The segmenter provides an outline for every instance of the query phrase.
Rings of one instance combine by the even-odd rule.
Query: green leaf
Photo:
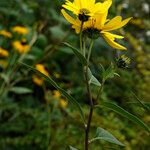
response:
[[[100,87],[101,85],[101,84],[93,75],[90,69],[88,67],[88,80],[90,84],[93,84]]]
[[[105,69],[102,64],[99,64],[102,72],[103,75],[105,71]]]
[[[74,98],[63,89],[60,87],[59,86],[52,78],[45,75],[39,71],[32,67],[24,63],[20,62],[19,61],[20,64],[28,68],[42,76],[48,83],[52,85],[58,90],[71,102],[76,106],[79,111],[81,115],[82,120],[83,120],[85,126],[85,117],[82,109],[80,105],[76,100],[75,98]]]
[[[124,146],[124,144],[123,144],[119,141],[110,133],[106,130],[105,130],[102,128],[98,127],[96,133],[96,137],[91,140],[90,142],[92,142],[96,140],[102,140],[115,144],[122,146]]]
[[[146,102],[140,101],[142,103],[142,106],[145,110],[150,111],[150,102]],[[141,105],[139,102],[127,102],[127,104],[135,105],[140,107]],[[143,105],[144,105],[144,106],[143,107]]]
[[[104,69],[104,67],[102,67],[102,65],[101,65],[101,68],[102,68],[103,78],[105,80],[109,79],[109,78],[113,78],[116,75],[116,76],[119,76],[120,75],[115,72],[115,69],[113,63],[110,64],[110,66],[106,70]],[[105,70],[105,71],[104,70]]]
[[[125,117],[131,121],[139,125],[144,129],[150,133],[150,129],[149,128],[142,120],[130,113],[125,110],[119,106],[113,103],[109,102],[103,102],[102,105],[114,111],[124,117]]]
[[[145,110],[150,111],[150,107],[145,104],[143,104],[145,103],[141,101],[133,91],[132,93],[133,95],[136,99],[141,107],[143,107]]]
[[[85,57],[83,56],[81,52],[69,44],[65,42],[62,43],[64,44],[72,49],[74,53],[83,65],[87,65],[87,61]]]
[[[17,94],[27,94],[32,93],[32,90],[28,88],[24,87],[13,87],[8,90],[10,91]]]
[[[71,146],[69,146],[70,150],[79,150]]]

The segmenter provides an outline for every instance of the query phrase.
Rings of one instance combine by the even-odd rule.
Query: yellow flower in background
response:
[[[23,34],[24,35],[29,33],[29,32],[28,28],[21,26],[14,26],[12,29],[12,31],[18,33],[19,34]]]
[[[14,48],[16,50],[20,53],[26,53],[30,50],[30,46],[26,43],[27,42],[23,40],[21,41],[17,40],[13,42],[12,45]]]
[[[12,34],[9,32],[5,30],[0,30],[0,35],[2,35],[9,38],[12,38]]]
[[[61,96],[61,94],[58,90],[54,90],[53,93],[53,97],[58,98],[62,97]]]
[[[36,85],[41,86],[42,86],[44,81],[43,78],[39,77],[35,75],[33,75],[32,78],[33,81]]]
[[[0,60],[0,65],[2,68],[6,68],[8,66],[8,62],[4,60]]]
[[[112,0],[108,0],[102,3],[101,2],[95,3],[95,0],[75,0],[72,2],[68,0],[66,0],[65,4],[61,6],[64,8],[70,11],[77,16],[80,21],[85,22],[83,21],[88,21],[90,17],[92,17],[96,14],[101,13],[105,13],[103,12],[107,11],[110,6],[112,2]]]
[[[62,108],[66,108],[68,104],[68,102],[64,99],[61,98],[60,101],[60,105]]]
[[[36,64],[35,67],[36,69],[42,73],[47,76],[49,76],[49,74],[47,70],[46,70],[44,65],[40,64]]]
[[[110,20],[107,19],[108,11],[102,14],[98,14],[94,16],[95,17],[89,20],[83,24],[83,33],[84,33],[90,38],[95,39],[102,35],[102,36],[107,42],[110,46],[116,49],[125,50],[127,49],[125,47],[121,45],[114,41],[117,39],[121,39],[125,37],[118,35],[109,32],[120,28],[127,24],[131,19],[131,17],[124,20],[123,21],[121,16],[117,16]],[[63,15],[66,19],[66,20],[72,24],[72,28],[74,28],[77,34],[80,33],[81,23],[82,22],[78,19],[75,19],[65,12],[65,10],[63,10],[61,11]]]
[[[62,108],[66,108],[68,104],[68,103],[65,99],[61,98],[61,94],[58,90],[54,90],[53,93],[53,97],[57,99],[58,101],[59,99],[59,106]]]
[[[44,79],[43,78],[36,75],[33,75],[32,78],[33,82],[39,86],[42,86],[44,82]],[[36,64],[35,67],[35,68],[42,73],[47,76],[49,76],[49,74],[47,70],[46,70],[44,65],[40,64]]]
[[[8,57],[9,56],[9,52],[7,50],[0,47],[0,57]]]
[[[56,72],[53,73],[53,74],[55,78],[60,78],[60,74]]]

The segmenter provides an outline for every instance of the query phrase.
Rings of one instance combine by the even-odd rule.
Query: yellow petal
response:
[[[62,5],[62,7],[67,9],[67,10],[71,11],[75,14],[78,15],[78,9],[69,5]]]
[[[68,15],[64,9],[62,9],[61,12],[67,21],[72,24],[75,24],[75,19],[69,15]]]
[[[108,12],[107,10],[105,13],[101,14],[95,15],[96,21],[96,25],[95,26],[96,28],[101,30],[103,28],[104,24],[107,20],[106,20]]]
[[[87,8],[91,10],[91,8],[93,8],[95,4],[95,0],[88,0],[87,3]]]
[[[92,11],[95,13],[105,13],[107,10],[108,12],[108,10],[110,7],[112,3],[112,0],[107,0],[103,3],[99,3],[101,2],[96,3],[94,9]]]
[[[63,8],[61,11],[61,12],[67,21],[72,24],[72,28],[74,28],[75,29],[77,34],[80,32],[81,21],[80,21],[77,19],[75,19],[68,14],[66,12]]]
[[[118,27],[119,25],[120,22],[121,24],[122,17],[121,16],[117,16],[115,17],[109,21],[105,26],[104,24],[103,30],[105,31],[109,31],[113,29]]]
[[[80,0],[81,2],[81,8],[87,8],[87,0]]]
[[[80,27],[76,26],[77,25],[72,25],[72,28],[75,29],[76,33],[79,34],[80,32]]]
[[[104,39],[105,39],[110,46],[116,49],[122,50],[126,50],[127,49],[123,46],[114,41],[116,36],[117,38],[118,36],[118,35],[109,34],[106,32],[102,34]],[[120,37],[121,36],[119,36],[119,37]]]
[[[131,16],[130,18],[128,18],[122,21],[118,28],[120,28],[126,25],[132,18]]]
[[[114,34],[108,32],[102,31],[100,32],[108,35],[108,36],[113,38],[113,39],[117,38],[118,39],[123,39],[125,37],[115,34]]]
[[[77,7],[78,5],[79,10],[81,7],[81,0],[74,0],[74,3]]]
[[[128,23],[131,19],[132,17],[126,19],[122,21],[122,17],[120,16],[116,16],[116,17],[112,19],[105,25],[104,24],[103,31],[110,31],[121,28],[122,27]]]

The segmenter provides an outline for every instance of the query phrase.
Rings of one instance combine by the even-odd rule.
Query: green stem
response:
[[[85,45],[86,41],[86,37],[84,37],[83,42],[83,55],[85,58],[86,54],[86,46]]]
[[[89,66],[89,62],[91,54],[94,41],[92,39],[91,42],[88,54],[87,58],[87,62]]]
[[[96,102],[98,100],[100,96],[102,91],[103,91],[103,88],[105,81],[103,80],[98,92],[96,99]]]
[[[93,45],[93,40],[92,40],[90,45],[87,58],[87,63],[88,61],[87,66],[84,67],[84,72],[86,83],[88,96],[90,101],[90,112],[89,112],[87,125],[85,129],[85,150],[88,150],[89,148],[89,139],[90,127],[92,119],[93,113],[94,103],[93,105],[92,94],[91,89],[88,77],[88,72],[89,62],[90,58]]]
[[[80,28],[80,49],[83,54],[84,54],[83,49],[83,39],[82,35],[83,27],[84,22],[82,20]]]
[[[89,112],[87,125],[85,127],[85,150],[88,150],[89,148],[88,149],[89,145],[89,135],[91,122],[93,114],[93,110],[94,106],[92,98],[92,94],[90,85],[88,77],[88,72],[89,62],[92,50],[93,44],[94,43],[92,39],[91,42],[88,53],[87,60],[87,64],[88,65],[84,66],[84,73],[85,79],[87,90],[88,95],[90,102],[90,112]],[[85,56],[85,39],[83,39],[82,34],[83,26],[84,22],[81,23],[80,32],[80,49],[83,55]]]

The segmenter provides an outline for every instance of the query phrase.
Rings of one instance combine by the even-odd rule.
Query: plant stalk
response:
[[[89,97],[90,107],[90,111],[88,117],[87,125],[85,127],[85,142],[84,144],[85,150],[88,150],[89,148],[89,139],[90,127],[92,119],[94,106],[92,98],[92,94],[90,85],[88,76],[88,72],[89,62],[92,50],[93,44],[93,40],[91,40],[91,42],[88,53],[87,58],[87,64],[88,65],[84,66],[83,70],[85,78],[86,85],[88,97]],[[83,26],[84,22],[81,22],[80,33],[80,49],[82,53],[84,56],[84,58],[86,53],[85,51],[86,47],[85,49],[85,38],[84,40],[82,34]]]
[[[87,60],[87,66],[85,66],[84,71],[85,78],[87,90],[88,95],[90,102],[90,112],[89,112],[87,125],[85,129],[85,150],[88,150],[89,148],[89,139],[90,127],[92,119],[93,113],[94,103],[93,105],[92,94],[91,89],[88,77],[88,72],[89,62],[90,58],[93,45],[93,41],[92,39],[88,53]]]

